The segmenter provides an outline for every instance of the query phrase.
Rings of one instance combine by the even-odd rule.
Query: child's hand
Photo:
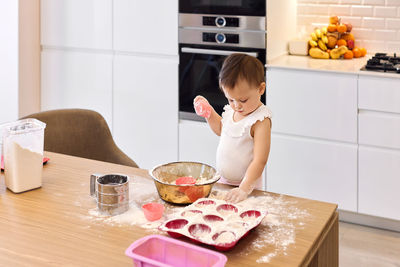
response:
[[[208,119],[210,117],[212,109],[211,105],[209,103],[204,97],[200,96],[196,96],[196,97],[193,102],[195,111],[196,111],[196,114],[200,116]]]
[[[248,195],[246,192],[238,187],[233,189],[228,192],[225,198],[225,201],[232,203],[237,203],[242,201],[246,199]]]

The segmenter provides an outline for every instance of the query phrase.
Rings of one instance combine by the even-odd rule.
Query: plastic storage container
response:
[[[35,119],[26,119],[2,125],[3,139],[3,149],[5,176],[5,184],[14,194],[41,187],[42,183],[43,154],[44,140],[44,130],[47,124]]]
[[[129,257],[133,259],[134,266],[149,267],[220,267],[224,266],[227,261],[227,257],[220,253],[216,252],[194,245],[168,237],[159,235],[150,235],[137,240],[126,249],[125,254]]]

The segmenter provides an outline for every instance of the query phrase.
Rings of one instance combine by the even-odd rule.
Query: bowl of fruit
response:
[[[349,23],[342,23],[340,18],[337,16],[331,16],[329,19],[329,24],[325,27],[320,28],[316,28],[310,35],[309,44],[309,55],[314,58],[325,59],[341,59],[339,58],[348,59],[357,58],[365,56],[367,52],[365,48],[357,47],[354,35],[351,33],[353,26]]]
[[[206,164],[197,162],[187,162],[183,161],[181,162],[175,162],[159,165],[150,170],[149,172],[155,184],[160,198],[167,202],[175,204],[190,204],[201,198],[208,197],[214,184],[220,179],[220,176],[214,168]]]

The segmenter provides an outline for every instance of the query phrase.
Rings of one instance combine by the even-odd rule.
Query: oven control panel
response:
[[[213,16],[203,16],[202,21],[202,25],[204,26],[208,26],[227,27],[239,27],[239,18],[233,17]]]
[[[239,44],[239,34],[235,34],[219,33],[203,32],[202,34],[202,38],[203,42],[222,43]]]

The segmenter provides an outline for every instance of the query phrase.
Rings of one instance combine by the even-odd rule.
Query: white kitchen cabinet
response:
[[[113,28],[114,50],[121,51],[126,51],[140,53],[178,55],[178,0],[149,0],[145,1],[135,0],[113,0],[113,19],[114,17]]]
[[[114,91],[113,98],[114,138],[121,149],[137,162],[140,167],[148,169],[153,167],[159,164],[178,160],[178,58],[164,58],[140,56],[115,55],[114,60],[114,77],[113,84]]]
[[[387,112],[400,113],[400,79],[396,78],[375,77],[371,76],[365,76],[359,75],[359,96],[358,100],[359,104],[359,108],[365,110],[370,110]]]
[[[67,108],[76,108],[91,109],[100,113],[106,120],[112,130],[112,55],[58,50],[42,50],[41,93],[41,109],[45,110]]]
[[[41,43],[45,46],[54,46],[80,48],[101,49],[112,49],[112,0],[87,0],[83,1],[79,0],[41,0]]]
[[[400,114],[370,111],[360,110],[359,115],[359,144],[378,146],[383,147],[395,149],[400,149]]]
[[[267,190],[273,192],[286,194],[323,201],[338,203],[339,209],[357,212],[357,144],[349,144],[289,136],[278,134],[272,134],[271,146],[271,150],[267,167]]]
[[[216,167],[216,152],[219,140],[219,136],[216,135],[210,128],[206,122],[193,121],[185,120],[180,120],[179,125],[179,161],[193,161],[205,163],[211,166]]]
[[[0,63],[0,95],[3,103],[0,106],[0,123],[15,120],[18,118],[18,58],[19,60],[18,51],[18,1],[3,1],[0,5],[0,29],[2,37],[2,49],[0,49],[0,55],[2,59]],[[7,102],[3,100],[7,98]]]
[[[400,197],[399,191],[400,185],[400,150],[394,150],[375,148],[364,146],[359,146],[359,212],[365,214],[400,220],[400,207],[399,209]]]
[[[290,69],[270,68],[267,72],[267,104],[271,109],[273,113],[273,124],[272,131],[276,133],[282,133],[333,140],[355,143],[357,142],[357,75],[353,75],[334,73]]]
[[[39,97],[40,91],[40,31],[39,0],[24,1],[18,0],[1,0],[0,5],[0,96],[1,101],[0,108],[0,123],[17,120],[20,117],[39,111],[40,105],[40,101]]]

